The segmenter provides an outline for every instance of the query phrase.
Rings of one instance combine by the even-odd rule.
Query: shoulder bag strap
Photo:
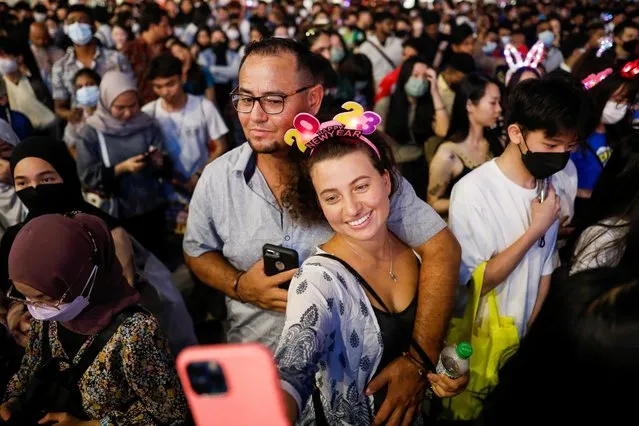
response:
[[[83,355],[79,362],[73,366],[73,377],[75,382],[78,382],[113,335],[124,321],[137,312],[147,312],[139,306],[131,306],[120,312],[107,327],[102,330],[94,339]]]
[[[381,47],[369,40],[365,40],[376,49],[389,64],[392,68],[394,70],[397,66],[388,56],[383,50]]]
[[[385,311],[389,313],[391,312],[383,301],[373,289],[359,273],[350,265],[348,263],[337,257],[326,253],[319,253],[315,256],[320,256],[334,260],[342,264],[351,274],[355,276],[358,281],[371,295],[382,307]]]
[[[107,168],[111,168],[111,164],[105,140],[104,135],[101,131],[96,130],[100,147],[101,156],[104,164]]]

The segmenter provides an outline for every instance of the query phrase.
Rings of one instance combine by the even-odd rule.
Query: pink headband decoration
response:
[[[284,141],[290,146],[296,145],[302,153],[309,149],[311,155],[316,147],[322,142],[334,136],[356,138],[367,144],[381,160],[380,153],[376,146],[364,136],[374,133],[382,118],[376,113],[369,111],[365,111],[361,105],[352,101],[348,101],[341,106],[348,112],[339,113],[330,121],[321,123],[312,114],[302,113],[296,115],[293,122],[294,127],[285,132]]]
[[[608,68],[596,74],[591,74],[583,80],[582,79],[582,83],[587,91],[591,89],[601,82],[606,78],[613,72],[611,68]]]

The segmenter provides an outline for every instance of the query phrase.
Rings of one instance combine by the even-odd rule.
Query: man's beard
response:
[[[247,138],[247,140],[252,149],[257,153],[262,154],[270,154],[278,152],[280,150],[276,143],[274,142],[267,146],[262,146],[258,148],[251,140],[252,139]]]

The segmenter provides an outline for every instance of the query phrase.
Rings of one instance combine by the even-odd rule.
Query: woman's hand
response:
[[[127,173],[136,173],[146,166],[146,158],[144,154],[142,154],[131,157],[115,166],[115,172],[116,176],[118,176]]]
[[[438,80],[438,76],[434,68],[428,68],[427,73],[426,71],[427,80],[429,83],[431,96],[434,98],[436,97],[439,98],[441,97],[439,91],[437,80]]]
[[[427,377],[435,394],[441,398],[450,397],[457,395],[465,389],[469,380],[469,374],[467,373],[455,379],[450,378],[444,374],[439,374],[429,373]]]
[[[53,422],[55,426],[100,426],[100,422],[95,420],[87,421],[83,421],[76,418],[68,413],[49,413],[39,421],[38,424],[45,424],[51,422]]]
[[[9,421],[12,415],[19,407],[20,403],[18,398],[14,397],[8,400],[1,405],[0,406],[0,419],[3,421]]]

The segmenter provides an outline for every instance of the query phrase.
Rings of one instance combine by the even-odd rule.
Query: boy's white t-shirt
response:
[[[460,180],[454,187],[451,195],[449,213],[449,226],[462,247],[462,262],[460,274],[460,283],[466,284],[477,267],[505,250],[524,234],[531,224],[531,201],[538,196],[536,189],[527,189],[518,185],[506,177],[493,159],[479,167]],[[549,275],[560,265],[556,245],[559,224],[557,220],[545,234],[545,245],[542,249],[537,242],[531,247],[519,264],[506,280],[495,288],[499,308],[501,316],[513,317],[521,337],[526,333],[526,325],[532,313],[537,297],[541,276]],[[479,315],[483,315],[483,306],[480,306]],[[551,178],[556,188],[556,180]]]
[[[185,179],[189,179],[195,172],[205,166],[209,158],[208,144],[210,140],[216,140],[228,133],[228,129],[215,105],[206,98],[195,96],[188,94],[187,102],[181,111],[169,112],[163,108],[161,100],[152,101],[143,107],[142,111],[156,119],[159,123],[166,141],[166,148],[175,168]]]

